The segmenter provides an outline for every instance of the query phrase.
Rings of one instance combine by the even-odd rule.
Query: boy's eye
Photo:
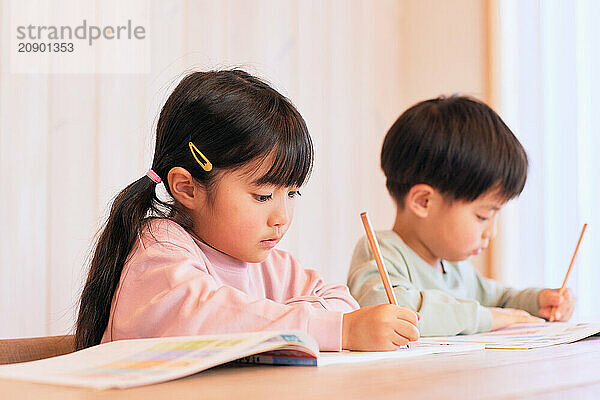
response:
[[[254,197],[257,201],[261,202],[265,202],[272,198],[272,194],[267,195],[263,195],[255,194]]]
[[[288,197],[293,198],[297,196],[301,196],[301,193],[297,190],[293,191],[288,192]]]

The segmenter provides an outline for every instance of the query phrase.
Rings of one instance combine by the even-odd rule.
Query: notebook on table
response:
[[[422,338],[422,341],[432,343],[448,343],[452,344],[463,343],[479,343],[484,345],[488,349],[528,349],[544,347],[561,344],[571,343],[577,341],[596,335],[600,332],[600,323],[578,323],[556,322],[545,322],[547,323],[527,324],[518,324],[494,331],[471,335],[462,335],[446,337],[430,337]]]
[[[321,366],[350,363],[371,362],[388,359],[417,357],[431,354],[482,350],[485,346],[475,343],[438,344],[414,342],[395,351],[385,352],[319,352],[317,342],[306,333],[298,331],[282,331],[278,332],[243,333],[239,334],[173,337],[124,340],[105,343],[66,355],[30,362],[0,366],[0,378],[17,379],[61,385],[87,387],[101,389],[134,387],[162,382],[187,376],[229,362],[287,365]]]

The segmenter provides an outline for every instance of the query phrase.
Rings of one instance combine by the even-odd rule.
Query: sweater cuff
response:
[[[487,332],[492,329],[493,321],[491,312],[487,308],[482,306],[478,306],[478,317],[477,332]]]
[[[520,298],[520,308],[528,312],[532,315],[539,317],[541,317],[539,313],[539,306],[538,299],[539,291],[543,289],[539,288],[530,288],[522,291]]]
[[[313,310],[312,314],[308,322],[307,328],[308,332],[317,342],[321,351],[341,351],[342,343],[342,326],[343,314],[342,312],[323,310]]]

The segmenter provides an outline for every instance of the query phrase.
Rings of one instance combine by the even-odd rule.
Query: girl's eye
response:
[[[478,219],[479,220],[483,222],[488,220],[490,218],[486,217],[483,217],[478,215],[477,217]]]
[[[257,201],[261,202],[265,202],[272,198],[272,194],[266,195],[261,195],[255,194],[254,196]]]
[[[297,196],[301,196],[301,193],[300,192],[296,190],[297,191],[292,191],[288,192],[288,196],[289,198],[293,198]]]

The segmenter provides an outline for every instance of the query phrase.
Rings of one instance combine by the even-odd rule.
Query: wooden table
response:
[[[461,354],[430,355],[417,359],[389,360],[365,364],[339,365],[324,367],[301,367],[229,365],[212,369],[180,380],[132,389],[99,391],[0,379],[0,398],[22,400],[31,398],[50,399],[136,399],[151,400],[159,398],[180,399],[345,399],[372,399],[394,398],[411,400],[416,399],[504,399],[513,398],[600,399],[600,336],[575,343],[532,350],[487,350]]]

